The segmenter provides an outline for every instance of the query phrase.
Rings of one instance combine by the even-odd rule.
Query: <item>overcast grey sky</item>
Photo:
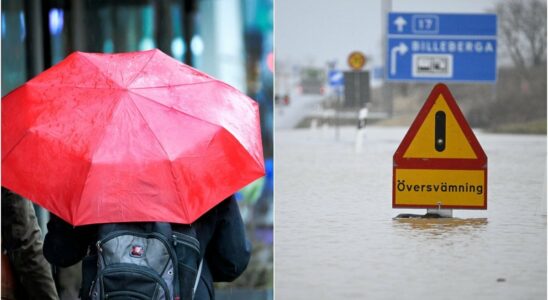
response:
[[[339,68],[347,68],[346,58],[350,52],[357,50],[366,54],[370,59],[367,67],[378,66],[382,64],[381,29],[381,0],[275,0],[275,52],[277,61],[288,61],[309,65],[324,66],[328,60],[337,60]],[[405,12],[436,12],[459,13],[482,13],[493,8],[498,1],[494,0],[392,0],[392,11]]]

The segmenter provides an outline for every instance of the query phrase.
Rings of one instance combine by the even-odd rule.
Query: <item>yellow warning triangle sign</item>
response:
[[[393,159],[393,172],[392,205],[395,208],[487,209],[487,157],[484,152],[447,87],[443,84],[436,84],[405,136],[395,153]]]
[[[406,161],[419,159],[460,160],[475,160],[479,163],[483,163],[487,160],[484,152],[447,87],[443,84],[438,84],[433,89],[430,95],[414,121],[395,154],[394,159],[396,163]]]
[[[434,103],[410,144],[408,148],[403,155],[404,158],[462,158],[473,159],[477,158],[461,127],[447,103],[447,101],[441,93],[436,99]],[[441,126],[435,122],[440,122],[440,117],[436,118],[436,116],[440,116],[439,112],[445,113],[445,123],[442,129],[445,133],[441,132],[438,135],[444,135],[445,141],[444,149],[441,152],[436,149],[435,144],[441,142],[436,140],[436,125]],[[439,136],[438,139],[442,138]]]

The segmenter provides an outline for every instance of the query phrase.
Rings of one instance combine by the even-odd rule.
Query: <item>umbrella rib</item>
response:
[[[67,87],[81,89],[88,89],[99,90],[103,89],[107,90],[111,90],[114,88],[110,87],[90,87],[73,85],[65,84],[58,84],[54,87],[66,88]],[[51,85],[47,84],[48,83],[34,82],[29,82],[28,84],[38,88],[51,88]]]
[[[83,58],[90,64],[98,70],[98,72],[104,76],[107,80],[109,82],[119,87],[120,88],[122,88],[118,83],[113,80],[106,74],[92,61],[84,55],[79,55]]]
[[[73,215],[71,211],[71,218],[73,223],[76,221],[75,218],[76,215],[79,215],[80,207],[82,204],[82,197],[84,190],[85,190],[87,181],[88,181],[90,172],[93,164],[91,160],[88,160],[88,168],[87,168],[85,180],[83,182],[81,191],[80,191],[78,199],[81,199],[78,202],[76,209],[74,212],[75,214]]]
[[[157,141],[163,151],[168,159],[173,180],[175,178],[175,174],[173,172],[173,167],[171,158],[170,158],[168,153],[152,129],[136,103],[132,96],[128,92],[128,96],[131,100],[131,104],[132,103],[139,113],[142,119],[146,125],[149,129],[152,135]],[[177,196],[180,204],[184,203],[181,198],[179,191],[178,185],[174,181],[173,183],[177,192]],[[188,218],[189,214],[185,205],[181,205],[183,209],[186,216]]]
[[[100,141],[91,154],[88,160],[88,170],[87,170],[85,179],[82,185],[82,189],[81,189],[79,198],[80,200],[82,196],[86,187],[86,184],[89,178],[90,171],[93,165],[93,161],[95,153],[94,151],[95,151],[100,148],[100,147],[104,141],[103,137],[106,135],[107,131],[108,130],[104,129],[101,136]],[[121,102],[121,97],[117,100],[119,100],[111,111],[111,113],[110,118],[117,111],[122,101]],[[79,201],[76,209],[75,211],[77,215],[79,211],[82,201]]]
[[[17,142],[8,152],[2,159],[2,163],[7,158],[16,147],[17,145],[21,143],[24,138],[29,135],[30,130],[26,130],[24,134],[22,136]],[[83,191],[85,187],[85,183],[87,180],[89,176],[89,171],[91,168],[91,162],[89,162],[89,165],[87,173],[86,178],[83,185],[82,190],[80,193],[80,198],[83,193]],[[71,222],[74,222],[74,216],[72,211],[69,211],[70,217]],[[79,205],[78,208],[76,209],[76,213],[79,209]],[[81,202],[78,203],[81,204]]]
[[[29,134],[29,129],[27,129],[23,135],[21,137],[13,146],[11,149],[9,149],[8,153],[7,153],[3,156],[2,161],[3,162],[5,158],[7,158],[16,147],[17,145],[21,143],[24,138]]]
[[[164,88],[176,87],[183,86],[189,86],[203,84],[208,84],[210,83],[221,82],[217,80],[209,80],[207,81],[198,82],[190,83],[184,83],[180,84],[170,85],[143,87],[134,87],[130,88],[133,90],[142,89]]]
[[[186,112],[180,110],[174,107],[166,105],[151,98],[134,92],[130,90],[127,91],[129,91],[128,95],[132,93],[145,99],[152,102],[165,107],[168,108],[172,109],[178,112],[186,115],[199,121],[207,123],[214,126],[224,128],[227,132],[233,136],[235,136],[233,134],[221,125],[210,122],[206,120],[201,119]],[[235,139],[242,148],[246,149],[242,143],[235,137],[234,137]],[[253,159],[254,161],[260,165],[260,163],[254,156],[250,155]],[[132,100],[133,102],[133,97]]]
[[[149,129],[152,133],[155,138],[158,142],[165,154],[168,158],[169,159],[171,160],[168,153],[163,146],[158,138],[154,133],[154,132],[150,126],[146,119],[130,94],[129,92],[128,95],[131,100],[131,102],[135,108],[136,108],[140,115],[142,119],[145,123]]]
[[[125,86],[129,87],[137,78],[143,71],[150,62],[155,55],[156,55],[157,51],[153,51],[153,53],[150,57],[148,61],[142,66],[141,70],[138,71],[131,80],[129,80],[128,84]]]
[[[135,93],[130,90],[127,90],[131,93],[144,98],[145,99],[154,103],[170,109],[172,109],[178,112],[188,116],[192,118],[209,124],[218,127],[223,127],[218,124],[213,123],[206,120],[201,119],[187,112],[183,111],[171,106],[166,105],[151,98],[140,94],[139,93]]]

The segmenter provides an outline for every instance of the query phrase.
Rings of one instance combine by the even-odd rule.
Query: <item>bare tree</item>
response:
[[[499,28],[499,35],[501,39],[502,45],[509,55],[516,68],[525,76],[528,69],[546,64],[546,43],[547,31],[546,14],[547,8],[546,1],[540,0],[510,0],[508,1],[502,1],[497,4],[495,10],[498,16]]]

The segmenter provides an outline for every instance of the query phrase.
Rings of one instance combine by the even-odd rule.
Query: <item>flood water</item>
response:
[[[425,213],[424,209],[412,210],[391,209],[392,167],[392,156],[408,128],[367,127],[362,152],[357,154],[354,147],[355,128],[343,128],[338,142],[332,129],[277,130],[275,145],[275,299],[546,299],[546,136],[524,135],[476,134],[488,157],[488,210],[453,210],[454,219],[393,220],[400,213]]]

